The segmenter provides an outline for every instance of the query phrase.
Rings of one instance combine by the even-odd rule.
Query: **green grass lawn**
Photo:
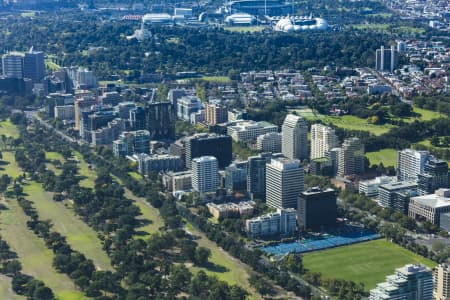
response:
[[[419,118],[422,121],[427,121],[443,117],[445,117],[438,112],[424,109],[414,106],[413,107],[413,111],[421,115]]]
[[[370,166],[375,165],[379,165],[381,161],[385,167],[390,166],[396,167],[397,165],[397,150],[389,148],[387,149],[383,149],[379,151],[373,152],[367,152],[366,155],[370,162]]]
[[[125,197],[134,201],[134,204],[139,207],[142,214],[138,219],[150,221],[151,222],[137,229],[146,233],[151,234],[158,232],[160,227],[164,226],[164,222],[157,209],[148,204],[144,198],[138,197],[134,195],[129,189],[125,189]]]
[[[38,279],[43,281],[46,285],[50,287],[59,299],[64,300],[76,300],[87,299],[75,286],[67,275],[57,272],[52,266],[54,254],[45,245],[44,241],[38,237],[26,227],[26,222],[28,218],[14,200],[8,200],[7,207],[9,208],[0,212],[0,233],[10,246],[18,255],[23,269],[23,273],[31,275]],[[11,299],[4,295],[0,295],[0,299]]]
[[[34,205],[39,215],[42,220],[48,219],[52,222],[54,230],[66,237],[69,244],[73,249],[82,253],[88,258],[93,260],[96,267],[102,270],[112,270],[109,257],[102,249],[102,245],[95,231],[75,215],[71,208],[65,206],[63,203],[52,200],[53,194],[44,190],[40,184],[33,182],[24,186],[24,192],[28,195],[26,198],[34,202]]]
[[[8,119],[9,120],[1,121],[0,124],[0,135],[3,134],[6,136],[9,136],[14,138],[18,138],[19,136],[19,131],[16,125],[12,124],[10,120]]]
[[[371,241],[327,250],[310,253],[303,255],[303,262],[305,267],[311,271],[323,273],[324,278],[332,278],[348,280],[356,282],[363,282],[367,291],[375,287],[377,283],[384,281],[386,276],[394,273],[395,269],[403,266],[409,263],[421,263],[433,268],[437,264],[429,260],[384,239],[379,240]]]
[[[339,116],[328,116],[320,114],[315,112],[309,108],[295,108],[288,111],[295,111],[298,115],[303,117],[309,121],[315,121],[320,120],[326,124],[333,124],[334,126],[349,130],[359,130],[371,132],[373,134],[378,136],[383,134],[395,127],[394,125],[386,124],[383,125],[369,124],[366,119],[361,118],[354,116],[349,115]]]
[[[17,164],[14,158],[14,152],[2,152],[3,157],[4,158],[0,160],[0,174],[6,174],[11,177],[15,178],[22,174],[24,174],[23,173]]]
[[[128,174],[132,177],[137,180],[141,180],[143,179],[141,174],[140,174],[136,172],[128,172]]]
[[[228,27],[224,27],[224,29],[233,32],[239,32],[241,33],[246,32],[250,33],[259,32],[263,31],[265,28],[265,26],[226,26]]]
[[[352,28],[360,30],[367,30],[385,32],[392,30],[394,32],[402,33],[407,34],[421,34],[425,32],[425,28],[419,28],[408,26],[390,27],[390,25],[385,23],[367,23],[363,24],[351,25]]]
[[[59,70],[61,67],[57,64],[53,62],[50,60],[45,60],[45,64],[47,68],[53,71]]]
[[[367,24],[362,24],[354,25],[350,26],[352,27],[359,30],[368,30],[381,31],[385,31],[389,28],[389,24],[370,23],[365,23]]]
[[[95,183],[94,182],[97,176],[96,172],[88,167],[88,165],[85,161],[82,155],[78,152],[74,152],[74,154],[78,161],[79,173],[79,175],[84,177],[84,179],[80,181],[80,186],[88,188],[94,188]]]
[[[223,84],[231,82],[231,79],[227,76],[202,76],[201,78],[202,80],[214,83],[219,83]]]
[[[18,295],[12,290],[11,283],[12,278],[0,274],[0,298],[2,299],[17,300],[22,299],[26,299],[26,297]]]
[[[45,155],[46,160],[58,160],[62,162],[64,162],[64,158],[60,153],[51,151],[50,152],[46,152]]]

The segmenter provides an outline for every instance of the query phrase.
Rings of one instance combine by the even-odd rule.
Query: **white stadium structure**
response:
[[[231,15],[230,15],[225,18],[225,23],[226,23],[230,25],[250,25],[255,23],[256,22],[256,18],[253,16],[249,14],[245,13],[236,13]]]
[[[328,24],[327,21],[321,18],[299,17],[285,17],[278,20],[275,25],[274,28],[275,31],[286,32],[291,32],[311,30],[324,30],[328,28]]]

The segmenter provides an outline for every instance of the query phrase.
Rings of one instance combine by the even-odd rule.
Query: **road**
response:
[[[74,143],[80,143],[80,142],[73,138],[69,136],[63,132],[59,130],[54,128],[54,127],[44,120],[38,115],[38,111],[25,111],[25,116],[26,114],[27,119],[31,119],[35,120],[41,124],[43,126],[55,133],[63,139],[69,142]]]

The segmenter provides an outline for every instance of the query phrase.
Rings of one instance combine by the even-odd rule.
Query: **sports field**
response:
[[[437,264],[429,260],[386,240],[382,239],[337,248],[310,253],[303,255],[303,262],[305,267],[312,272],[318,272],[322,273],[324,278],[332,278],[348,280],[356,282],[363,282],[367,291],[374,288],[376,284],[385,280],[385,276],[394,273],[395,269],[409,263],[421,263],[433,268]]]

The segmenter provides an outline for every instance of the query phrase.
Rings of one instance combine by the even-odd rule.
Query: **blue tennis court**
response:
[[[302,253],[314,251],[346,245],[373,240],[381,237],[377,234],[365,229],[349,227],[342,230],[342,229],[336,232],[325,234],[318,236],[309,236],[300,239],[294,242],[277,244],[260,248],[263,252],[277,256],[282,256],[289,253]]]

